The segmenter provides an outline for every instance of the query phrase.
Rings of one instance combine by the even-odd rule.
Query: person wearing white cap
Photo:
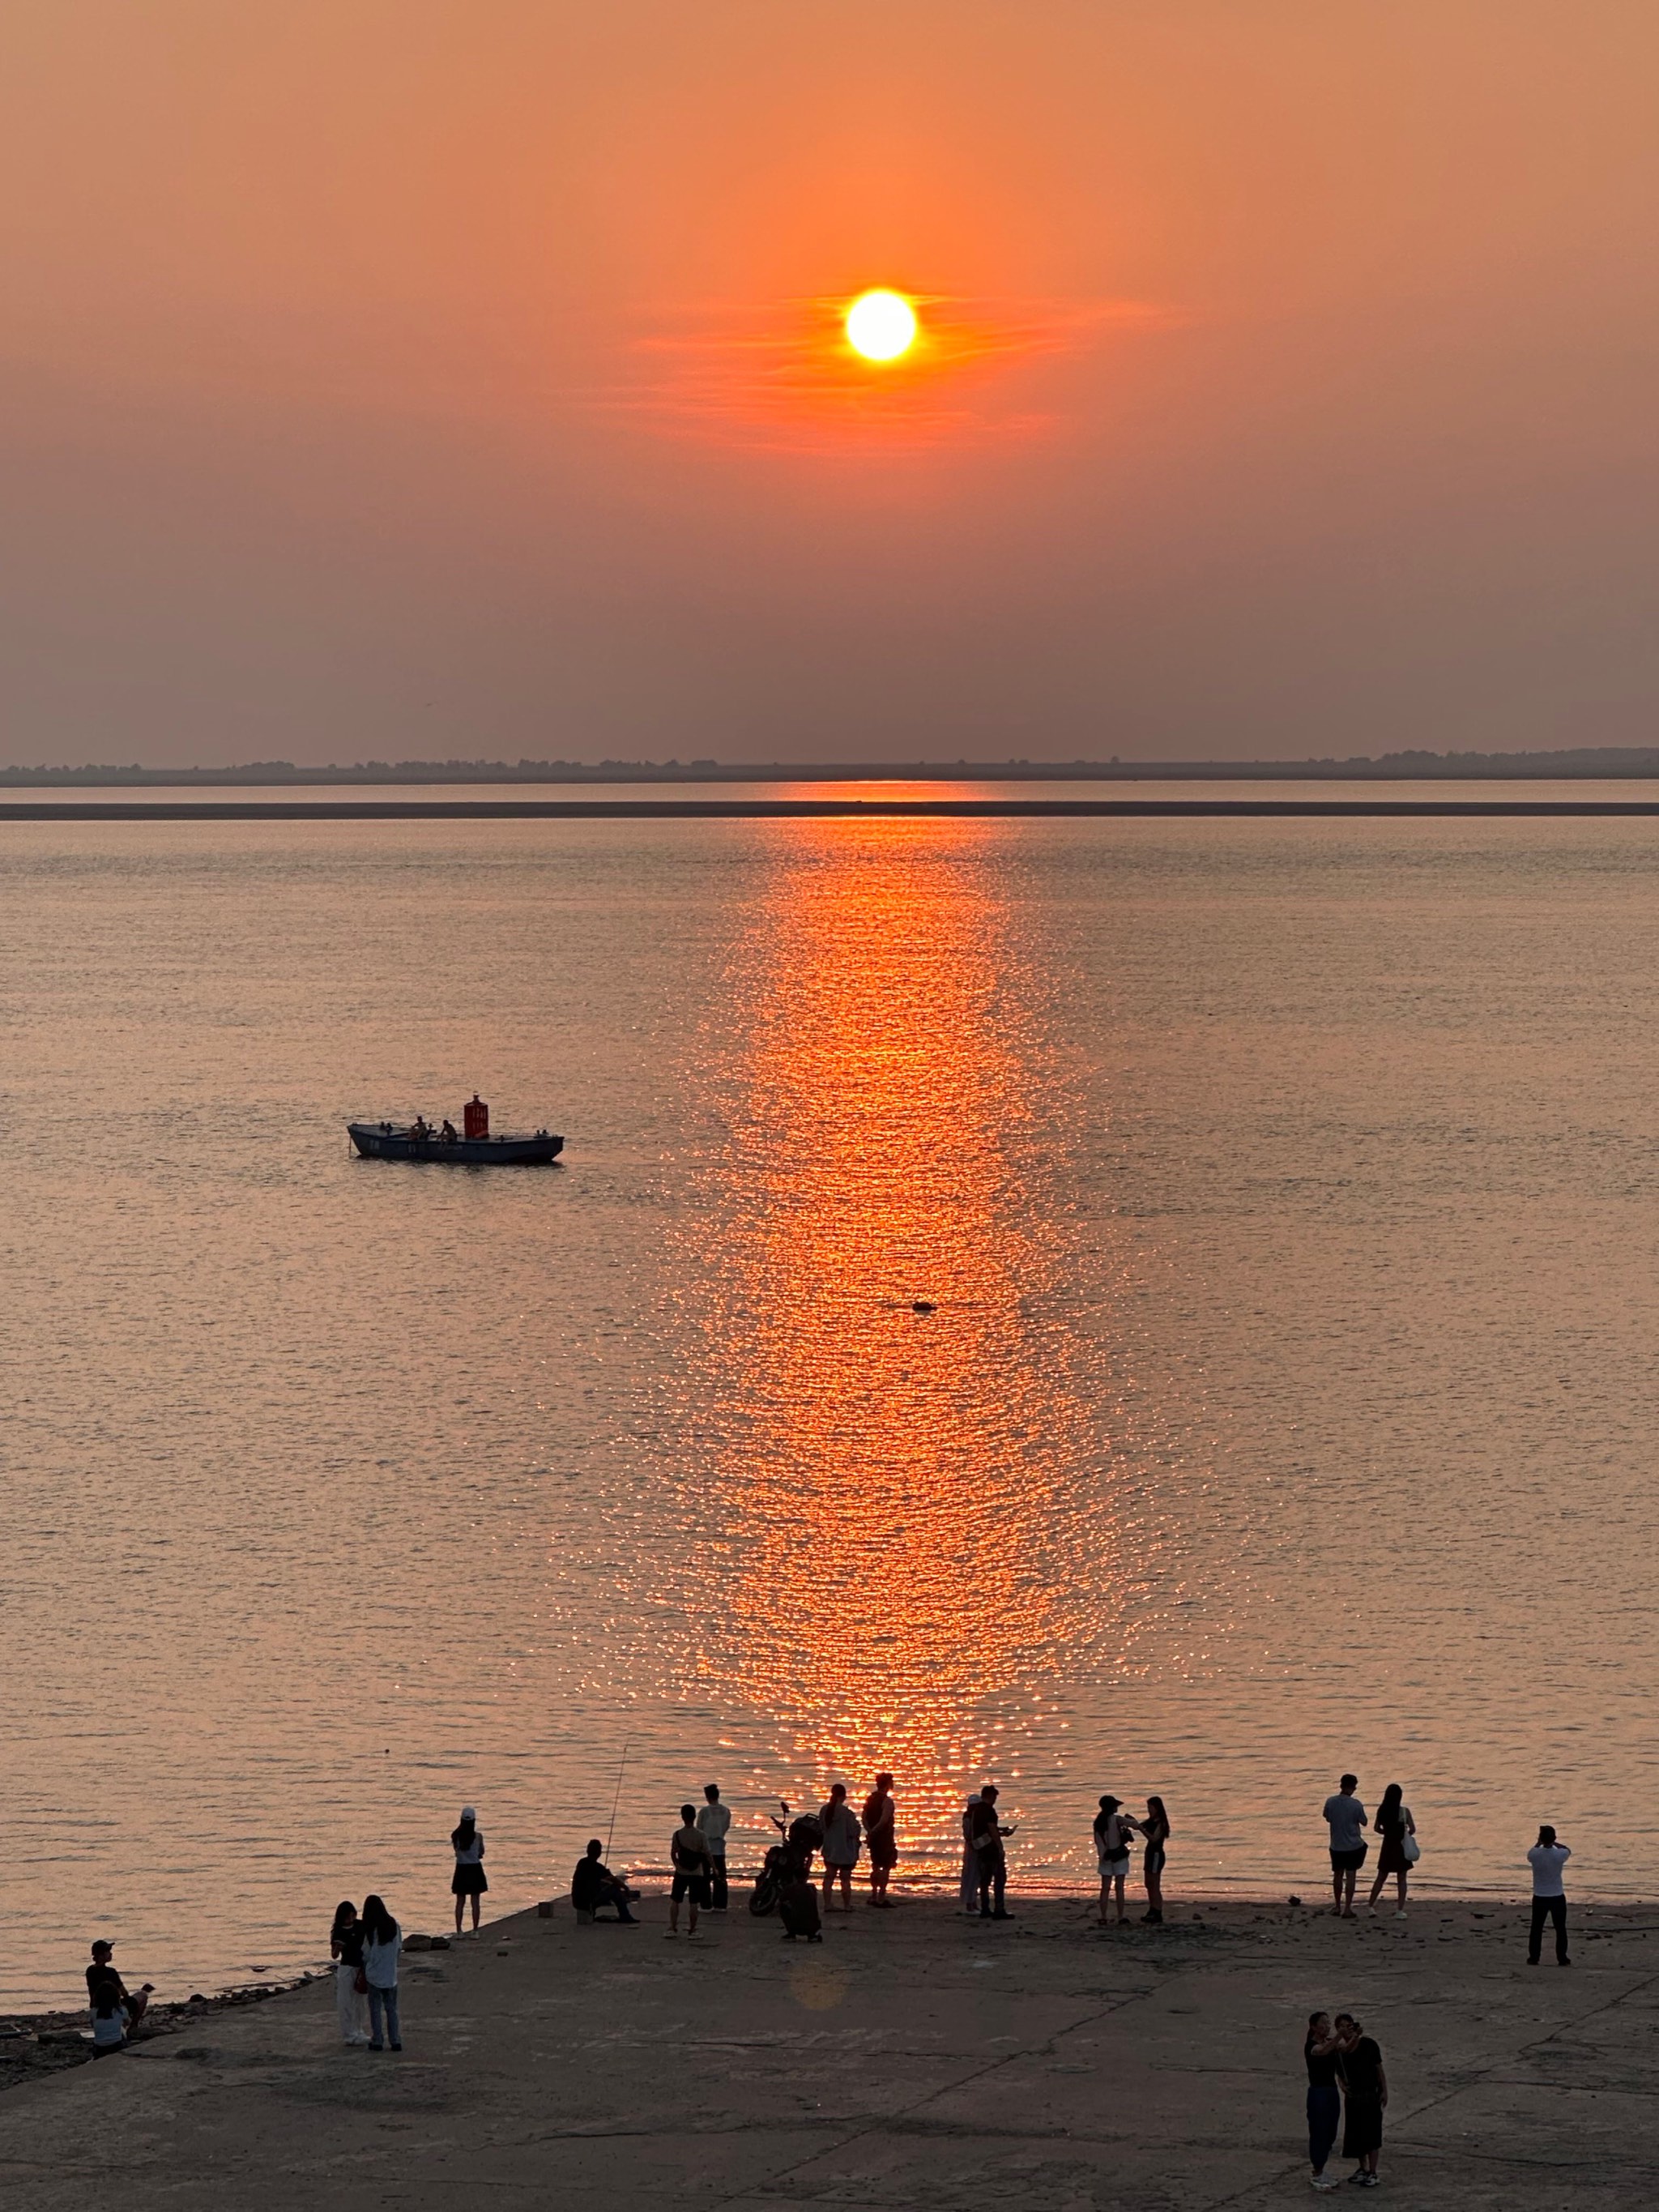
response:
[[[477,1825],[475,1809],[470,1805],[463,1808],[459,1823],[451,1834],[455,1862],[452,1883],[457,1936],[461,1934],[465,1900],[471,1898],[473,1933],[478,1933],[481,1897],[489,1887],[483,1863],[485,1840]]]

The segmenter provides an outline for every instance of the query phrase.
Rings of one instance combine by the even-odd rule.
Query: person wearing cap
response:
[[[146,1983],[137,1993],[128,1992],[112,1962],[113,1942],[100,1938],[91,1945],[91,1962],[85,1972],[94,2022],[94,2039],[95,2045],[115,2045],[131,2034],[145,2013],[153,1985]],[[108,2023],[117,2022],[118,2032],[110,2032]]]
[[[484,1853],[484,1838],[477,1826],[475,1808],[463,1807],[459,1823],[452,1832],[452,1845],[456,1857],[452,1881],[456,1935],[461,1935],[465,1899],[471,1898],[473,1933],[478,1933],[480,1917],[480,1898],[488,1889],[488,1881],[482,1863]]]
[[[1126,1923],[1125,1881],[1131,1859],[1131,1838],[1140,1825],[1121,1810],[1121,1800],[1109,1793],[1101,1796],[1092,1828],[1100,1878],[1098,1918],[1100,1926],[1109,1925],[1109,1905],[1115,1890],[1117,1926]]]

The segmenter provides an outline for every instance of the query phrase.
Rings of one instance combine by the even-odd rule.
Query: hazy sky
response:
[[[1650,0],[7,0],[0,33],[0,758],[164,763],[450,756],[764,759],[1255,756],[1657,740],[1659,13]],[[876,283],[920,296],[929,349],[895,375],[854,369],[833,342],[837,304]]]

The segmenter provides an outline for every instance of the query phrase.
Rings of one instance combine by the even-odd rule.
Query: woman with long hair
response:
[[[455,1859],[452,1884],[456,1935],[462,1933],[464,1904],[469,1897],[471,1901],[472,1929],[476,1936],[479,1929],[480,1899],[489,1886],[483,1865],[485,1842],[477,1825],[474,1808],[464,1807],[458,1826],[452,1832],[451,1840]]]
[[[1100,1876],[1098,1923],[1108,1926],[1109,1901],[1115,1888],[1116,1903],[1116,1925],[1127,1924],[1124,1885],[1131,1858],[1130,1838],[1139,1825],[1121,1810],[1121,1800],[1109,1793],[1099,1797],[1099,1810],[1092,1826]]]
[[[331,1932],[331,1956],[337,1961],[336,1972],[337,2013],[343,2042],[349,2046],[361,2046],[368,2043],[367,1983],[363,1974],[364,1933],[354,1904],[348,1899],[337,1905]]]
[[[1395,1876],[1397,1883],[1396,1917],[1406,1917],[1410,1860],[1405,1848],[1407,1838],[1416,1833],[1410,1809],[1403,1805],[1401,1786],[1391,1783],[1383,1794],[1373,1826],[1382,1842],[1376,1875],[1367,1909],[1375,1914],[1377,1899],[1390,1873]]]
[[[398,1994],[398,1962],[402,1942],[400,1928],[378,1894],[372,1894],[365,1899],[362,1918],[364,1943],[364,1971],[367,1982],[371,2028],[370,2050],[381,2051],[383,2018],[386,2041],[393,2051],[402,2051]]]
[[[1166,1847],[1171,1831],[1163,1799],[1158,1796],[1148,1796],[1146,1818],[1139,1826],[1145,1844],[1143,1871],[1148,1908],[1142,1919],[1146,1924],[1160,1925],[1164,1924],[1162,1876],[1166,1857]]]

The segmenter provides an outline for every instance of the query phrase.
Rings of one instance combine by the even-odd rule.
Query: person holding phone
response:
[[[1527,1855],[1533,1875],[1533,1892],[1528,1948],[1528,1965],[1536,1966],[1540,1962],[1542,1932],[1547,1918],[1553,1923],[1557,1963],[1563,1966],[1570,1966],[1563,1869],[1571,1852],[1559,1838],[1554,1826],[1544,1824],[1540,1829],[1537,1842]]]

